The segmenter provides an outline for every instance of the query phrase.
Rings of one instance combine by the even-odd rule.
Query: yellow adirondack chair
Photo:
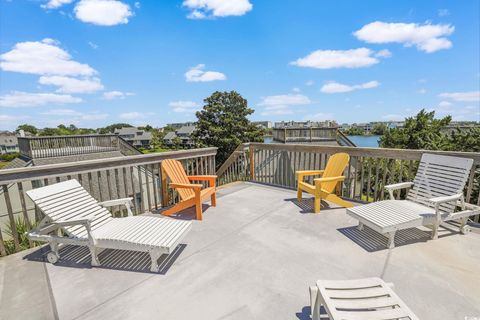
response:
[[[348,208],[353,206],[353,204],[340,198],[335,193],[337,187],[345,178],[342,174],[349,162],[349,155],[345,153],[338,153],[331,156],[324,170],[315,170],[297,171],[296,173],[298,181],[297,198],[299,202],[302,200],[302,190],[313,195],[314,195],[314,213],[320,213],[320,207],[321,199],[327,200],[344,207]],[[319,178],[314,178],[314,185],[303,181],[305,176],[322,176]]]
[[[212,206],[216,207],[216,180],[217,176],[213,175],[187,176],[187,175],[181,163],[176,160],[164,160],[161,162],[162,174],[162,180],[163,187],[166,187],[166,182],[167,176],[172,183],[168,183],[170,187],[176,189],[180,197],[181,201],[172,207],[162,212],[162,214],[168,216],[190,207],[195,206],[196,208],[196,217],[198,220],[202,220],[202,202],[206,201],[210,198]],[[192,184],[191,181],[208,181],[208,187],[202,189],[202,184]],[[168,199],[164,199],[164,205],[168,204]],[[164,195],[169,193],[164,192]]]

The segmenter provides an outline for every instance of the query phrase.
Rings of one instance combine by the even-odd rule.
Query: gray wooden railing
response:
[[[123,139],[117,135],[111,134],[100,135],[97,134],[93,135],[79,135],[61,136],[19,137],[18,140],[20,153],[32,159],[79,155],[82,154],[88,154],[102,152],[119,151],[126,155],[140,154],[141,152],[129,144]]]
[[[339,189],[342,196],[348,199],[367,202],[382,200],[386,198],[384,185],[405,181],[412,181],[415,175],[420,158],[424,152],[470,158],[474,159],[474,168],[471,172],[465,191],[466,201],[473,204],[480,205],[480,153],[390,149],[380,148],[364,148],[310,145],[245,143],[239,146],[217,171],[219,185],[225,184],[237,181],[252,181],[277,186],[296,189],[297,183],[295,171],[302,170],[324,169],[330,155],[340,152],[344,152],[350,155],[350,162],[344,173],[346,178]]]
[[[310,127],[308,128],[273,128],[273,140],[277,142],[286,143],[312,143],[330,141],[336,141],[345,146],[356,146],[352,141],[336,128],[324,127]]]
[[[0,197],[0,256],[27,248],[34,244],[22,242],[22,236],[17,229],[19,219],[26,225],[27,231],[43,217],[26,195],[25,191],[43,186],[70,179],[77,179],[93,197],[101,201],[125,197],[134,197],[134,212],[138,214],[152,210],[160,209],[168,195],[168,205],[177,202],[177,195],[170,189],[162,190],[160,165],[164,159],[177,159],[182,162],[189,175],[215,174],[215,162],[216,148],[203,148],[178,151],[130,156],[56,164],[16,169],[6,169],[0,171],[0,189],[4,192]],[[115,216],[127,214],[121,207],[113,207],[112,212]]]

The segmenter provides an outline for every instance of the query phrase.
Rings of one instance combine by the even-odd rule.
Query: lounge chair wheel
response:
[[[47,260],[51,263],[53,264],[57,263],[59,259],[59,255],[52,251],[48,252],[47,256]]]

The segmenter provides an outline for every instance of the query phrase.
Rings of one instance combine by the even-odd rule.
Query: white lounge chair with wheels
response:
[[[394,239],[396,231],[409,228],[424,226],[432,227],[432,239],[438,238],[438,228],[440,223],[453,220],[461,220],[460,231],[466,233],[466,223],[470,215],[480,214],[480,207],[465,203],[463,192],[473,164],[473,159],[430,154],[423,154],[419,166],[414,182],[406,182],[385,186],[389,193],[391,199],[346,209],[348,214],[359,221],[359,230],[363,229],[364,225],[380,233],[388,236],[389,240],[388,247],[393,248],[395,244]],[[394,191],[410,187],[406,200],[395,200]],[[455,212],[458,205],[462,211]]]
[[[90,250],[93,266],[100,266],[97,255],[101,249],[105,248],[148,252],[151,258],[151,272],[158,272],[158,260],[162,254],[170,254],[191,228],[191,222],[150,216],[132,216],[132,198],[127,198],[101,202],[97,202],[75,179],[31,190],[26,192],[35,204],[45,215],[38,227],[28,233],[29,239],[37,241],[45,241],[49,243],[52,251],[47,254],[48,262],[55,263],[59,260],[59,244],[70,244],[87,246]],[[128,213],[128,217],[114,219],[105,206],[125,205]],[[59,229],[63,229],[65,236],[51,234]]]
[[[392,319],[415,320],[419,319],[395,293],[392,289],[393,285],[385,283],[381,278],[368,278],[366,279],[330,281],[326,280],[318,280],[316,286],[310,287],[310,293],[312,320],[319,320],[321,316],[321,306],[323,306],[330,320],[390,320]]]

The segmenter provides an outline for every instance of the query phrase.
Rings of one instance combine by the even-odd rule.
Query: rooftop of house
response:
[[[179,129],[176,132],[177,136],[179,134],[189,135],[193,133],[196,128],[196,126],[194,125],[186,125],[188,126],[183,126]]]
[[[151,139],[152,137],[151,133],[147,131],[139,129],[135,127],[125,127],[118,129],[118,128],[114,130],[114,133],[122,136],[125,135],[134,135],[133,139],[136,140],[144,140]]]
[[[61,249],[61,261],[56,265],[46,263],[44,255],[48,248],[32,248],[0,259],[0,309],[5,319],[17,318],[106,319],[115,315],[115,319],[154,319],[160,315],[166,319],[309,319],[310,314],[308,287],[320,279],[349,279],[369,277],[382,277],[385,281],[394,283],[396,292],[420,319],[459,319],[480,315],[480,275],[477,268],[480,257],[480,234],[473,232],[463,236],[447,226],[441,229],[439,240],[430,240],[430,232],[422,229],[409,229],[398,232],[395,249],[386,249],[386,238],[366,229],[360,232],[356,229],[357,222],[345,214],[345,209],[324,203],[320,214],[311,213],[312,200],[297,203],[295,191],[252,183],[236,183],[219,188],[216,208],[205,205],[204,221],[193,220],[193,228],[171,257],[163,260],[161,271],[157,274],[149,272],[149,256],[136,252],[106,250],[99,254],[103,267],[91,267],[88,248],[68,246]],[[194,215],[192,209],[176,218],[192,219]]]

